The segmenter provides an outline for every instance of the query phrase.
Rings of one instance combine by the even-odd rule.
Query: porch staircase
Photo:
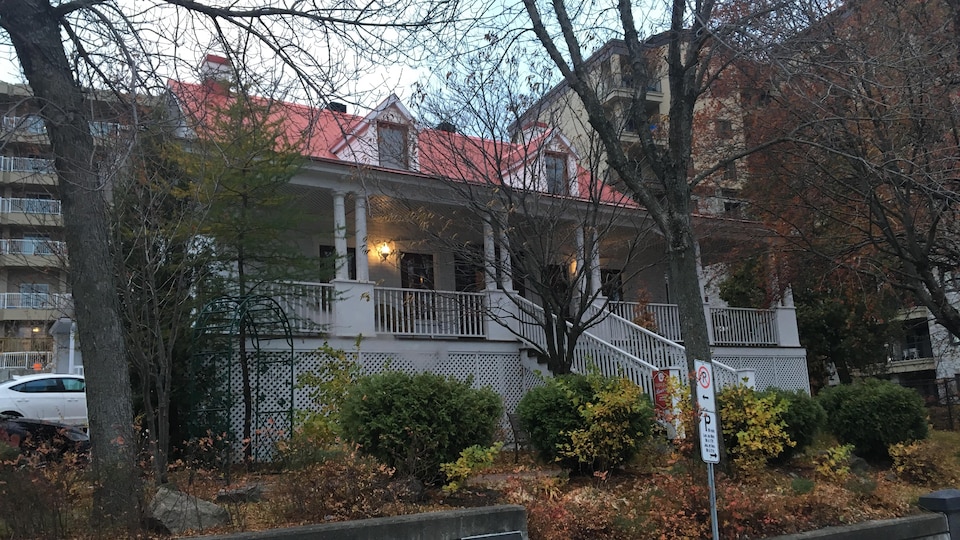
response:
[[[573,372],[584,373],[592,366],[596,366],[605,376],[624,376],[640,386],[648,396],[653,396],[653,372],[659,369],[657,366],[626,351],[604,340],[590,332],[584,332],[577,341],[573,353],[574,359],[571,368]],[[519,320],[518,331],[519,337],[531,346],[543,349],[547,349],[547,338],[542,324],[546,315],[541,307],[530,301],[520,297],[512,298],[517,303]]]
[[[648,396],[653,397],[653,372],[661,369],[679,368],[683,382],[687,382],[685,351],[683,346],[656,334],[594,304],[591,310],[603,310],[605,313],[592,312],[587,315],[598,315],[598,324],[580,336],[574,348],[574,359],[571,370],[582,374],[595,365],[605,376],[624,376],[640,386]],[[515,297],[519,312],[518,335],[532,347],[547,349],[547,338],[542,325],[545,315],[541,307],[523,298]],[[714,382],[720,387],[736,383],[738,379],[737,370],[714,360]]]

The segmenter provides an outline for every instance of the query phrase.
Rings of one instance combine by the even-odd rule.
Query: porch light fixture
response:
[[[388,242],[383,242],[377,247],[377,251],[380,257],[381,262],[385,262],[392,252],[392,250]]]

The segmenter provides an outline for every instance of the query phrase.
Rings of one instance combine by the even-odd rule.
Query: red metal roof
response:
[[[544,150],[546,143],[557,138],[558,134],[544,125],[539,125],[543,132],[523,144],[477,137],[436,129],[420,129],[417,133],[417,146],[419,171],[410,171],[412,175],[435,176],[472,183],[501,185],[513,175],[522,173]],[[284,126],[287,141],[308,158],[343,161],[332,150],[367,128],[365,117],[287,102],[253,97],[268,113],[267,120]],[[168,87],[177,100],[192,129],[199,134],[211,126],[211,115],[226,109],[235,98],[221,83],[213,82],[199,84],[169,81]],[[590,172],[578,165],[575,186],[578,191],[574,196],[586,199],[595,198],[607,203],[636,206],[629,197],[600,182],[591,182]],[[591,186],[599,189],[599,194],[591,196]]]

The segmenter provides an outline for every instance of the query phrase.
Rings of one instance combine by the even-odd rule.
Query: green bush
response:
[[[792,392],[779,389],[772,389],[767,391],[775,394],[787,403],[787,409],[781,413],[781,418],[786,425],[785,431],[796,446],[786,448],[776,459],[780,461],[785,461],[794,455],[802,452],[813,443],[815,436],[824,427],[826,420],[826,413],[822,406],[806,392],[799,390]]]
[[[622,377],[606,377],[595,373],[588,375],[566,375],[548,380],[545,386],[532,390],[521,400],[517,410],[522,425],[528,432],[541,457],[547,460],[558,461],[565,468],[582,471],[605,471],[622,465],[637,455],[652,432],[654,414],[650,401],[636,384]]]
[[[788,448],[796,444],[789,437],[782,414],[787,410],[788,402],[775,393],[757,391],[742,385],[726,387],[717,395],[717,399],[724,442],[726,449],[732,456],[737,469],[748,474],[755,473],[764,467],[769,460],[781,455]]]
[[[568,374],[547,379],[544,385],[530,390],[525,394],[519,403],[516,411],[522,427],[528,434],[532,443],[542,461],[551,462],[560,460],[559,448],[561,444],[570,442],[569,432],[582,426],[582,420],[578,411],[578,404],[588,401],[591,392],[589,383],[584,375]],[[565,460],[564,467],[572,468],[576,465],[576,461]]]
[[[414,375],[398,372],[387,372],[360,378],[358,384],[350,387],[340,409],[341,430],[346,439],[359,445],[363,452],[396,469],[397,474],[403,476],[411,475],[426,483],[435,483],[441,479],[440,464],[457,460],[461,450],[473,445],[490,446],[503,411],[500,397],[489,388],[471,389],[472,380],[462,381],[428,373]]]
[[[889,445],[925,439],[927,435],[926,412],[921,398],[916,392],[887,381],[872,379],[863,383],[836,386],[823,390],[816,398],[826,412],[828,429],[842,443],[853,444],[857,454],[866,459],[887,459]]]

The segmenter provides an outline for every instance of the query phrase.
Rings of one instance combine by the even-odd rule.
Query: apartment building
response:
[[[68,256],[64,239],[59,187],[45,127],[28,87],[18,84],[0,83],[0,109],[3,113],[0,137],[2,144],[0,151],[0,374],[37,369],[83,372],[79,356],[73,352],[77,347],[72,316],[72,302],[67,279]],[[90,123],[90,128],[105,156],[107,147],[125,131],[117,120],[116,101],[97,96],[89,101],[91,116],[97,120]],[[53,361],[58,354],[64,361]]]
[[[639,156],[640,132],[646,130],[652,133],[655,141],[667,144],[666,120],[670,104],[670,88],[666,73],[667,34],[657,34],[643,42],[649,52],[648,59],[651,75],[641,104],[625,42],[617,39],[609,41],[589,57],[586,63],[592,76],[591,82],[608,116],[619,129],[619,137],[629,156],[634,155],[641,167],[646,167]],[[742,105],[742,96],[733,81],[726,81],[699,98],[695,112],[693,159],[696,171],[711,168],[729,156],[746,147],[746,112]],[[616,185],[616,172],[607,170],[602,147],[588,122],[582,101],[566,83],[561,82],[521,116],[517,128],[538,122],[556,126],[566,135],[579,155],[597,163],[607,182]],[[745,171],[735,163],[728,163],[700,185],[694,194],[697,212],[705,215],[739,217],[744,204],[739,194],[744,183]],[[643,107],[650,121],[649,125],[636,125],[628,113],[632,107]]]

